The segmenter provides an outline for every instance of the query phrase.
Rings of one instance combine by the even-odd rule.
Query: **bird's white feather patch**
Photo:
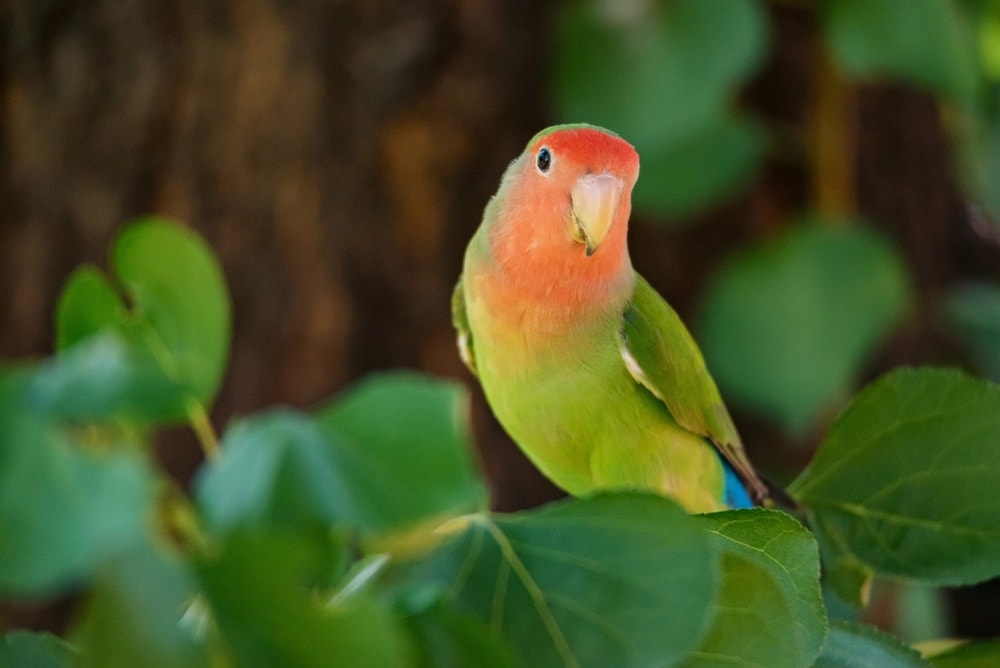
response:
[[[459,355],[463,362],[470,370],[474,370],[475,368],[471,347],[469,342],[470,338],[468,332],[460,331],[457,336],[457,344]]]
[[[620,355],[623,360],[628,371],[635,381],[648,389],[651,393],[662,401],[665,400],[649,380],[642,368],[627,346],[624,341],[619,344]]]

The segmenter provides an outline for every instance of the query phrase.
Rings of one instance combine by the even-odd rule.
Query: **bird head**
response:
[[[635,148],[617,135],[596,127],[582,124],[557,126],[539,132],[506,170],[497,194],[491,201],[484,217],[485,239],[492,269],[515,298],[524,304],[529,301],[574,314],[589,304],[593,308],[612,308],[631,293],[634,277],[627,247],[627,228],[631,207],[631,193],[638,176],[639,160]]]
[[[524,152],[509,168],[504,180],[511,204],[508,210],[499,212],[501,216],[518,219],[508,224],[516,228],[522,248],[532,246],[553,253],[567,252],[588,258],[595,255],[605,244],[619,247],[613,252],[624,252],[631,193],[638,175],[639,163],[635,149],[619,136],[597,127],[579,124],[558,126],[544,130],[531,139]]]

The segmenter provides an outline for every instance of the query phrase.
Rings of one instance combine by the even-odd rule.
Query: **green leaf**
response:
[[[196,496],[209,524],[217,528],[240,526],[274,527],[297,529],[334,524],[346,518],[350,520],[353,500],[343,473],[337,468],[327,440],[308,416],[288,409],[274,409],[234,423],[227,431],[222,442],[223,457],[216,461],[206,463],[195,482]]]
[[[472,445],[467,422],[467,396],[458,384],[436,380],[411,372],[396,372],[369,377],[321,409],[313,417],[287,410],[276,410],[236,423],[223,437],[223,459],[206,464],[195,483],[198,501],[210,523],[218,527],[245,525],[291,528],[335,524],[360,529],[368,536],[410,529],[424,522],[440,522],[455,515],[485,507],[486,492],[471,460]]]
[[[980,60],[984,74],[989,78],[995,81],[1000,80],[1000,5],[994,0],[987,0],[975,4],[981,9],[976,19],[978,41]]]
[[[817,536],[823,554],[824,574],[825,582],[841,601],[859,610],[868,607],[874,582],[875,572],[871,566],[863,562],[853,554],[837,548],[828,541],[824,535]]]
[[[835,621],[831,624],[823,652],[815,663],[813,668],[853,668],[859,666],[877,666],[881,668],[929,668],[930,664],[923,660],[917,652],[900,641],[871,627],[858,624]]]
[[[944,651],[932,654],[927,657],[935,668],[994,668],[1000,664],[1000,640],[987,640],[961,643]]]
[[[721,555],[722,585],[715,606],[715,614],[711,629],[699,648],[685,664],[689,666],[708,666],[727,663],[770,667],[810,665],[819,654],[824,642],[827,627],[825,611],[819,586],[819,559],[815,541],[804,527],[785,513],[761,509],[711,513],[697,518],[708,530],[712,545]]]
[[[827,556],[857,560],[884,574],[914,579],[930,584],[969,584],[1000,575],[1000,498],[995,493],[1000,474],[1000,388],[950,369],[897,369],[864,389],[834,424],[809,466],[789,488],[789,492],[809,509],[810,521]]]
[[[948,297],[944,307],[944,313],[947,324],[955,331],[982,373],[993,381],[1000,381],[1000,285],[981,283],[965,285],[953,291]]]
[[[379,668],[408,665],[411,652],[401,625],[384,606],[359,595],[324,606],[307,590],[313,575],[327,558],[325,547],[289,534],[236,532],[225,538],[216,555],[199,565],[199,572],[206,597],[221,635],[234,660],[232,665],[306,667],[336,665]]]
[[[152,506],[152,478],[145,460],[120,448],[93,453],[82,448],[70,434],[28,410],[23,399],[25,372],[0,378],[0,591],[18,595],[45,594],[91,573],[99,564],[144,536]]]
[[[193,630],[181,625],[182,614],[195,598],[196,586],[193,575],[186,563],[147,543],[114,559],[103,570],[71,634],[81,654],[79,662],[81,666],[141,666],[153,668],[192,668],[210,665],[204,644],[197,641]]]
[[[430,597],[421,596],[422,601],[417,605],[410,604],[405,620],[410,633],[416,640],[415,647],[419,654],[415,665],[430,668],[463,668],[474,665],[478,668],[511,668],[518,665],[511,649],[492,633],[487,625],[477,619],[457,613],[441,601],[439,596]]]
[[[954,137],[957,173],[965,190],[976,205],[970,209],[971,220],[976,232],[988,238],[996,238],[1000,231],[1000,179],[995,178],[1000,171],[1000,76],[984,85],[983,94],[977,99],[966,103],[950,111],[949,125]],[[989,24],[985,18],[980,20],[980,26],[993,25],[994,36],[990,43],[1000,48],[1000,40],[995,39],[1000,33],[1000,4],[991,1],[990,6],[981,8],[982,15],[989,16]]]
[[[767,40],[767,22],[759,4],[748,0],[678,0],[668,3],[573,2],[564,4],[557,20],[554,79],[558,117],[567,123],[585,121],[614,130],[636,146],[643,160],[643,175],[636,192],[636,204],[674,215],[703,205],[713,197],[728,192],[757,164],[761,144],[758,131],[743,121],[729,121],[738,85],[753,73],[762,61]],[[700,168],[692,168],[686,161],[695,159]]]
[[[78,654],[74,648],[62,639],[49,633],[21,631],[12,631],[5,635],[0,646],[0,666],[40,668],[67,668],[76,665],[75,660]]]
[[[555,76],[556,99],[560,115],[567,120],[590,122],[613,129],[641,147],[658,148],[674,143],[713,124],[727,110],[737,85],[751,74],[761,62],[766,42],[766,22],[760,6],[748,0],[677,0],[671,3],[625,3],[567,2],[557,20]]]
[[[880,583],[881,587],[893,601],[894,609],[893,632],[901,639],[910,643],[925,639],[941,637],[948,633],[950,628],[950,608],[947,591],[943,588],[924,585],[910,581],[898,581],[889,583]]]
[[[706,360],[727,399],[775,420],[792,434],[802,434],[823,412],[832,410],[847,392],[866,359],[908,308],[909,298],[907,274],[896,250],[875,231],[859,225],[833,224],[817,222],[798,226],[737,256],[718,272],[704,302],[700,330]]]
[[[217,259],[202,238],[188,229],[161,219],[151,218],[130,224],[119,235],[112,249],[112,267],[136,306],[136,311],[151,327],[150,346],[163,345],[175,378],[184,380],[203,404],[209,404],[217,391],[228,360],[230,340],[230,305],[224,278]]]
[[[199,472],[193,485],[198,504],[210,529],[223,531],[250,527],[294,533],[314,541],[315,546],[323,545],[329,553],[324,560],[324,569],[315,575],[317,580],[328,584],[342,575],[347,565],[346,530],[356,525],[350,486],[337,466],[330,444],[309,416],[289,409],[272,409],[234,423],[226,432],[222,445],[224,456],[215,461],[207,461]]]
[[[968,17],[954,0],[826,0],[823,5],[824,29],[835,60],[848,75],[865,78],[882,75],[895,76],[945,96],[960,97],[972,95],[976,91],[978,73],[974,37]]]
[[[736,190],[738,186],[745,182],[757,167],[764,143],[764,133],[757,123],[739,117],[724,119],[696,134],[680,141],[663,151],[643,153],[641,175],[634,192],[633,201],[636,207],[669,215],[679,215],[701,208],[715,200]]]
[[[717,577],[717,560],[700,525],[673,503],[661,497],[638,493],[617,493],[557,502],[536,510],[504,516],[470,515],[464,531],[423,559],[411,563],[396,574],[405,588],[440,588],[456,611],[479,619],[512,648],[524,666],[660,666],[675,663],[697,646],[706,629]]]
[[[201,405],[209,406],[219,386],[228,359],[230,339],[230,304],[222,272],[217,260],[203,240],[193,232],[173,222],[154,217],[134,221],[123,229],[112,246],[111,263],[114,274],[124,290],[124,296],[117,294],[111,283],[94,268],[81,269],[71,277],[60,298],[56,316],[57,342],[62,350],[105,329],[117,330],[133,345],[156,360],[167,377],[183,385]],[[133,306],[126,309],[125,296]]]
[[[56,350],[64,350],[110,327],[122,331],[127,327],[129,316],[122,299],[106,276],[98,268],[91,266],[83,266],[73,272],[64,286],[56,307]]]
[[[118,418],[132,422],[169,421],[184,417],[187,391],[183,386],[167,377],[151,356],[129,345],[121,335],[112,330],[89,338],[40,365],[26,388],[26,401],[32,409],[53,419],[64,420],[103,420]]]
[[[414,372],[392,372],[372,376],[360,382],[315,413],[316,422],[331,444],[336,467],[343,477],[345,499],[342,505],[353,523],[369,532],[380,533],[407,528],[423,521],[484,509],[486,505],[486,491],[471,457],[473,450],[468,421],[469,406],[466,391],[457,383],[437,380]]]

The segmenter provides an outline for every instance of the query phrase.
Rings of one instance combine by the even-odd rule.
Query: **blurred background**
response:
[[[630,235],[634,264],[690,323],[758,467],[778,481],[789,481],[805,466],[835,416],[865,383],[898,365],[945,364],[1000,381],[1000,2],[993,0],[664,0],[505,2],[485,0],[247,0],[236,2],[125,0],[8,0],[0,9],[3,44],[0,83],[0,358],[24,358],[52,352],[52,310],[63,281],[81,262],[106,266],[106,248],[123,221],[151,212],[172,216],[202,233],[221,258],[234,303],[233,359],[212,417],[220,429],[232,418],[277,403],[307,408],[375,369],[410,367],[473,384],[456,355],[448,303],[465,247],[504,168],[537,130],[556,122],[586,121],[610,127],[637,146],[643,162]],[[1000,584],[943,592],[881,582],[865,618],[914,641],[941,635],[1000,636]],[[496,510],[527,508],[561,495],[519,455],[474,390],[477,440]],[[200,450],[189,432],[178,430],[163,437],[157,452],[170,473],[186,482],[200,462]],[[73,601],[0,607],[0,625],[61,628]]]

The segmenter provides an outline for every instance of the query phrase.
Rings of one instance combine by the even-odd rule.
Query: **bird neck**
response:
[[[481,261],[472,260],[466,268],[479,297],[496,320],[523,332],[555,337],[567,333],[581,333],[586,330],[608,326],[616,326],[634,290],[635,278],[627,252],[619,259],[613,272],[601,264],[597,255],[586,259],[581,251],[578,257],[559,260],[534,257],[530,251],[523,254],[520,262],[508,261],[493,255]]]

